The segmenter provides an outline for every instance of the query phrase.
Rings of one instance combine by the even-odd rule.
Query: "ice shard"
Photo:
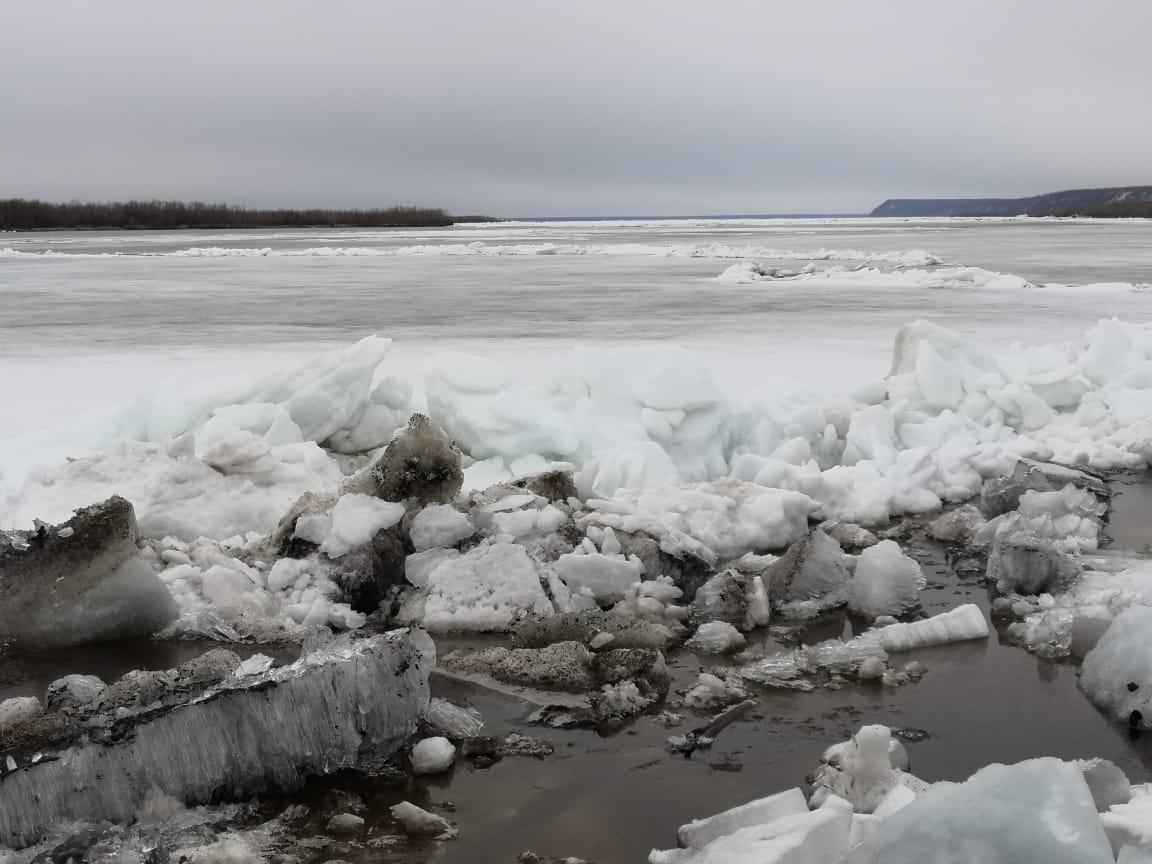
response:
[[[356,765],[363,758],[384,756],[396,750],[415,730],[429,700],[428,676],[435,663],[435,646],[423,631],[395,631],[366,639],[343,637],[289,665],[239,680],[230,678],[182,704],[154,706],[135,713],[115,712],[82,727],[64,725],[54,747],[35,742],[43,756],[33,764],[25,753],[14,753],[18,768],[0,777],[0,845],[21,847],[38,841],[53,824],[68,820],[129,822],[152,786],[187,805],[295,789],[310,775],[325,774]]]

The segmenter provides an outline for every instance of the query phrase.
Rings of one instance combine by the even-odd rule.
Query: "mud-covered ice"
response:
[[[0,534],[0,649],[43,649],[152,634],[175,619],[178,610],[171,594],[137,549],[137,524],[132,505],[120,496],[79,510],[70,519],[57,526],[42,525],[33,533]]]

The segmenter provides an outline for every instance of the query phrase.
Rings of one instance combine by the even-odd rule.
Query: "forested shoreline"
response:
[[[1087,206],[1071,207],[1038,215],[1066,217],[1119,218],[1152,218],[1152,201],[1122,201],[1096,206]]]
[[[85,202],[54,203],[23,199],[0,199],[0,230],[114,230],[279,228],[310,227],[430,227],[447,226],[460,222],[496,221],[482,216],[455,217],[440,208],[398,206],[376,209],[255,209],[218,203],[169,201]]]

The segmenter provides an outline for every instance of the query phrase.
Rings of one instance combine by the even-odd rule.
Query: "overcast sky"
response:
[[[401,203],[499,215],[671,215],[867,211],[887,197],[1021,195],[1081,186],[1152,184],[1152,0],[709,0],[701,2],[434,0],[160,2],[0,0],[0,196],[69,199],[183,198],[263,206],[384,206]]]

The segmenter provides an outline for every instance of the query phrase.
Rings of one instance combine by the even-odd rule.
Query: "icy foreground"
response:
[[[0,777],[0,844],[17,847],[34,843],[55,823],[73,820],[130,822],[153,786],[184,804],[203,803],[223,797],[235,800],[263,793],[297,789],[307,777],[353,766],[362,758],[389,755],[412,734],[428,703],[428,677],[436,659],[432,641],[420,631],[397,631],[368,639],[340,639],[290,665],[246,676],[244,668],[190,701],[98,715],[73,728],[62,714],[58,724],[43,716],[5,732],[6,749],[28,737],[38,753],[14,751],[14,768]],[[66,740],[46,743],[37,737],[54,728]]]

